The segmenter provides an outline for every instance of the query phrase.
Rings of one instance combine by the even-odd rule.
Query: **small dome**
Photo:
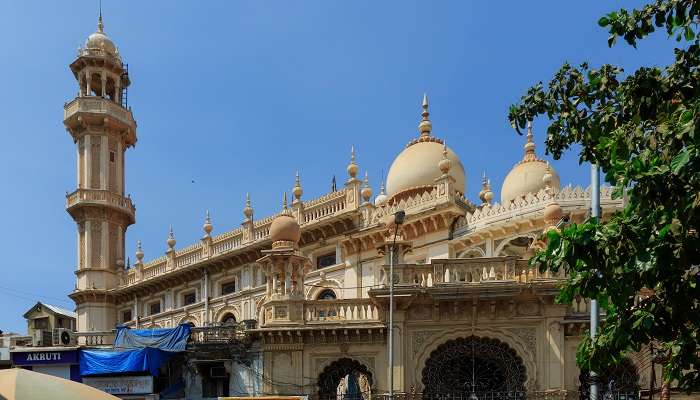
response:
[[[552,202],[545,207],[544,212],[544,220],[546,224],[550,226],[555,224],[561,220],[564,214],[562,209],[560,205],[556,202]]]
[[[298,243],[300,239],[301,233],[300,226],[292,215],[288,214],[282,214],[275,218],[270,226],[270,237],[273,242],[282,241],[288,241]]]
[[[504,179],[501,190],[501,203],[505,205],[518,198],[523,197],[529,193],[536,193],[548,186],[554,191],[558,191],[560,187],[560,178],[556,171],[544,161],[536,157],[535,150],[535,146],[533,141],[531,125],[528,125],[527,141],[524,147],[525,154],[522,160],[517,164],[513,168]],[[544,179],[546,174],[552,174],[545,179]]]
[[[104,33],[103,26],[102,16],[100,14],[98,22],[98,28],[96,32],[90,35],[87,39],[85,43],[85,49],[97,49],[102,50],[111,55],[117,56],[118,52],[116,47],[110,38]]]
[[[292,216],[287,207],[287,197],[285,191],[283,199],[283,212],[272,221],[269,232],[271,240],[274,242],[294,242],[295,244],[299,242],[301,235],[301,229],[295,218]]]

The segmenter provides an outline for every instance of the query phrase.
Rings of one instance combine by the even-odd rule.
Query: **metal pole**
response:
[[[599,168],[597,164],[591,164],[591,217],[599,220],[600,200],[599,173]],[[590,304],[590,333],[591,339],[595,338],[597,333],[599,321],[599,311],[598,304],[596,299],[591,299]],[[597,375],[594,371],[590,371],[591,382],[590,387],[590,400],[598,400],[599,397],[597,381]]]
[[[389,339],[388,347],[389,357],[389,400],[393,400],[393,372],[394,365],[393,350],[393,296],[394,282],[393,275],[395,243],[396,233],[394,236],[394,242],[392,243],[390,257],[390,271],[389,276],[390,283],[389,296],[389,327],[388,331]]]

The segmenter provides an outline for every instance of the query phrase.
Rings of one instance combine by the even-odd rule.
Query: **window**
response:
[[[57,317],[57,324],[59,328],[64,328],[64,319],[59,317],[58,319]]]
[[[234,315],[230,313],[228,313],[223,317],[222,322],[222,324],[225,325],[233,325],[236,323],[236,319]]]
[[[149,315],[152,315],[157,314],[161,312],[160,302],[156,302],[149,305]]]
[[[336,254],[337,253],[334,252],[325,254],[322,255],[317,257],[316,263],[317,269],[323,268],[336,264]]]
[[[49,325],[49,322],[48,317],[43,317],[45,318],[40,318],[36,319],[33,321],[34,327],[34,329],[48,329]]]
[[[225,295],[233,293],[236,291],[235,281],[230,281],[232,282],[223,283],[221,287],[221,291],[222,295]]]
[[[196,292],[191,292],[183,295],[183,305],[188,305],[196,303]]]
[[[115,162],[115,152],[111,151],[110,150],[109,156],[110,162]]]
[[[128,322],[132,320],[132,314],[131,310],[126,310],[122,312],[122,322]]]

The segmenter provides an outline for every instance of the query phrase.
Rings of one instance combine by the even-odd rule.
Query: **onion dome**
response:
[[[375,198],[374,202],[375,206],[380,207],[385,205],[389,197],[385,194],[385,190],[384,183],[382,180],[380,187],[380,194]]]
[[[296,220],[290,212],[287,206],[287,197],[285,192],[283,200],[283,212],[275,218],[271,223],[269,232],[274,248],[276,242],[291,242],[295,245],[299,242],[301,235],[300,227]]]
[[[206,235],[209,236],[213,229],[213,224],[212,226],[210,215],[208,209],[206,212],[205,222],[203,225],[203,229]]]
[[[501,189],[501,200],[502,204],[508,204],[514,200],[524,197],[529,193],[536,193],[545,188],[545,184],[543,178],[547,170],[547,163],[536,156],[535,151],[535,145],[533,141],[532,128],[531,123],[528,123],[527,141],[524,147],[524,156],[522,160],[513,167],[504,180]],[[560,179],[556,171],[550,168],[551,178],[551,189],[557,191],[560,187]]]
[[[90,35],[87,39],[85,43],[85,48],[89,50],[101,50],[108,54],[112,56],[118,57],[118,52],[116,47],[112,41],[104,32],[104,27],[101,13],[100,13],[96,32]]]
[[[455,187],[460,193],[464,193],[466,184],[464,168],[458,156],[438,138],[431,136],[432,124],[429,118],[429,110],[428,97],[424,95],[422,106],[422,118],[418,128],[420,136],[409,143],[403,151],[395,158],[388,172],[386,186],[387,193],[392,199],[402,194],[433,188],[442,168],[446,168],[455,180]],[[442,160],[447,159],[449,163]]]
[[[253,209],[251,206],[250,198],[249,193],[246,193],[246,201],[245,206],[243,210],[243,213],[246,218],[247,219],[251,219],[253,215]]]

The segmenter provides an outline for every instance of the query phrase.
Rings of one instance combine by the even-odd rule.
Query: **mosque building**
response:
[[[387,392],[392,381],[395,392],[432,396],[491,393],[497,398],[523,398],[534,392],[577,399],[581,384],[574,353],[588,327],[588,300],[578,298],[572,305],[554,302],[563,277],[529,267],[527,259],[543,246],[542,232],[585,220],[589,214],[590,189],[562,185],[554,166],[538,158],[531,125],[528,129],[522,155],[502,183],[500,201],[495,200],[490,181],[484,176],[478,201],[466,198],[466,177],[460,157],[433,132],[428,99],[424,96],[417,136],[406,134],[407,145],[400,149],[377,195],[351,153],[344,183],[318,198],[304,198],[302,181],[298,173],[288,200],[285,193],[279,213],[258,217],[249,196],[242,208],[243,222],[234,230],[218,233],[208,212],[204,219],[202,240],[180,248],[171,229],[163,253],[147,259],[139,241],[133,266],[127,266],[124,239],[127,228],[136,222],[135,205],[125,193],[125,154],[137,143],[137,124],[125,100],[130,76],[118,48],[104,31],[101,15],[96,33],[91,34],[70,67],[78,85],[78,96],[65,104],[64,123],[77,149],[77,189],[67,196],[67,211],[77,224],[77,285],[69,297],[76,303],[78,344],[88,347],[111,343],[111,331],[118,325],[142,329],[175,327],[186,322],[192,324],[191,351],[182,363],[185,398],[204,398],[230,395],[299,394],[328,398],[355,390],[364,399]],[[633,390],[649,385],[648,353],[630,355],[626,371],[615,376],[617,387]],[[609,187],[600,189],[603,219],[622,207],[623,199],[612,199]],[[390,279],[393,283],[393,369],[388,356]]]

